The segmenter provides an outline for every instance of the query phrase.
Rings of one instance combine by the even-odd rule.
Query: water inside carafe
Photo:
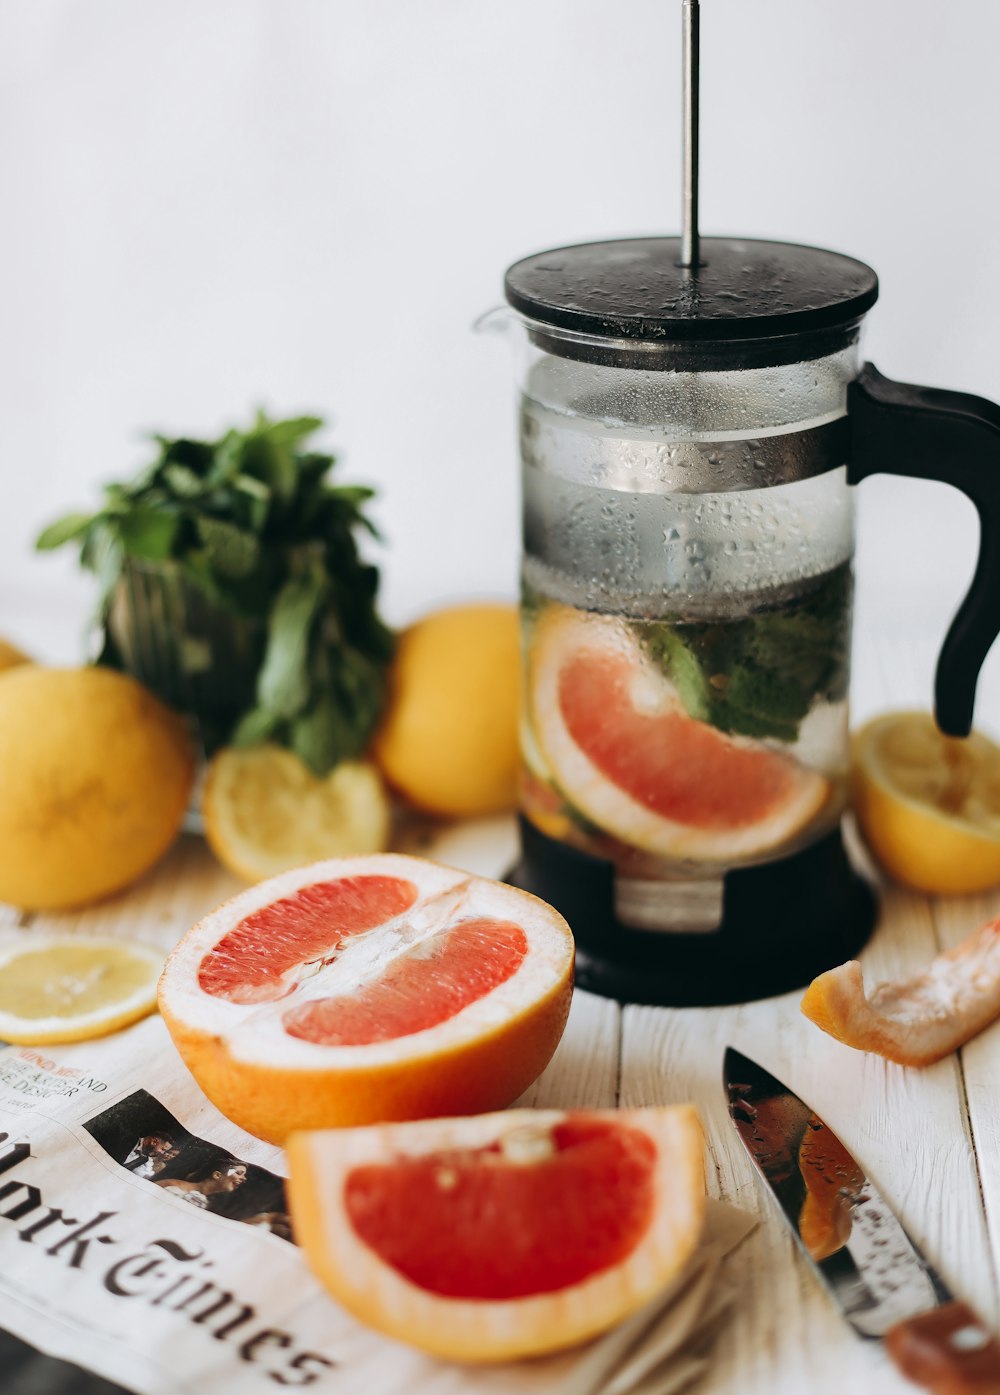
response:
[[[558,412],[525,396],[521,416],[524,506],[523,614],[526,683],[523,729],[522,812],[552,837],[613,862],[621,877],[690,879],[783,856],[813,842],[838,823],[846,798],[849,651],[852,586],[853,512],[843,467],[788,484],[754,489],[752,471],[736,488],[713,492],[662,491],[664,472],[677,474],[684,444],[655,429]],[[699,443],[711,463],[712,442]]]

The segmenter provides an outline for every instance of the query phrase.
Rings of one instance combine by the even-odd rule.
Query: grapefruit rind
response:
[[[829,781],[819,772],[749,738],[717,735],[720,748],[756,752],[764,760],[781,763],[788,775],[789,795],[766,817],[728,827],[701,827],[668,818],[648,808],[615,784],[593,763],[571,734],[562,714],[559,689],[562,667],[572,657],[587,650],[621,656],[632,669],[631,694],[635,709],[651,715],[681,708],[679,695],[666,677],[654,669],[623,622],[613,616],[585,615],[554,605],[537,624],[532,670],[529,680],[534,725],[540,748],[557,784],[580,812],[597,825],[636,848],[673,859],[723,863],[753,858],[791,840],[821,811],[830,793]],[[693,728],[704,725],[689,717]]]
[[[473,1363],[494,1362],[544,1354],[574,1346],[613,1327],[659,1294],[683,1271],[696,1250],[704,1223],[703,1137],[697,1110],[689,1105],[607,1112],[620,1122],[642,1130],[656,1143],[655,1206],[647,1233],[624,1262],[559,1291],[500,1301],[443,1297],[423,1290],[384,1262],[356,1235],[343,1206],[344,1183],[352,1167],[409,1153],[483,1147],[511,1129],[554,1125],[566,1117],[565,1111],[512,1110],[470,1119],[434,1119],[425,1123],[294,1135],[287,1142],[290,1170],[288,1194],[295,1233],[315,1273],[334,1298],[367,1325],[440,1358]]]
[[[1000,918],[985,923],[954,948],[934,958],[924,970],[904,980],[881,983],[867,997],[860,963],[853,960],[819,975],[806,989],[801,1004],[802,1013],[830,1036],[855,1049],[876,1053],[901,1065],[921,1067],[936,1062],[965,1043],[1000,1016]]]
[[[528,893],[416,858],[389,854],[316,863],[254,885],[208,915],[186,935],[168,959],[160,982],[159,1006],[177,1049],[209,1099],[229,1118],[256,1136],[280,1143],[292,1129],[317,1129],[503,1108],[527,1088],[550,1060],[564,1029],[572,991],[573,941],[568,925],[553,909]],[[270,1003],[244,1005],[205,993],[197,978],[203,958],[229,930],[251,914],[309,885],[360,874],[403,878],[417,884],[421,900],[401,920],[423,913],[445,925],[458,916],[502,916],[526,930],[529,949],[515,974],[488,993],[438,1025],[388,1040],[362,1045],[328,1046],[290,1036],[280,1022],[287,1007],[327,996],[332,981],[348,992],[355,972],[370,971],[374,933],[348,941],[335,963],[297,986],[295,994]]]

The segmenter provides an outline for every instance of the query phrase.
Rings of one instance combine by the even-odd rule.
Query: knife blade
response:
[[[863,1338],[884,1340],[888,1354],[906,1377],[940,1395],[1000,1395],[1000,1345],[969,1306],[955,1298],[910,1237],[872,1180],[837,1136],[810,1107],[774,1076],[731,1047],[725,1052],[724,1079],[732,1121],[757,1170],[779,1206],[799,1246],[848,1322]]]

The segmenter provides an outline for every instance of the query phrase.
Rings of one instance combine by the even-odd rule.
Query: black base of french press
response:
[[[576,984],[583,989],[627,1003],[668,1006],[713,1006],[761,999],[805,986],[818,974],[856,956],[873,931],[877,910],[875,894],[849,862],[839,828],[804,850],[778,861],[730,872],[724,878],[722,923],[707,934],[638,930],[619,923],[614,912],[614,873],[612,864],[551,839],[521,817],[521,856],[508,881],[554,905],[570,924],[577,944]]]

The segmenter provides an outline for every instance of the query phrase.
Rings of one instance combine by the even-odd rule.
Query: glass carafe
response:
[[[518,343],[518,415],[524,515],[522,610],[524,669],[521,800],[523,857],[516,879],[564,909],[578,936],[583,984],[639,1001],[719,1001],[781,990],[856,952],[873,923],[873,899],[844,854],[839,825],[847,802],[849,673],[855,481],[876,469],[954,477],[920,444],[928,429],[926,391],[889,383],[859,360],[860,323],[878,293],[875,275],[863,264],[819,249],[708,238],[697,277],[679,267],[673,239],[642,239],[540,253],[510,269],[506,286]],[[953,634],[953,651],[967,671],[937,693],[969,713],[979,658]],[[975,625],[980,650],[996,631],[981,612],[1000,607],[981,596]],[[978,400],[935,395],[954,438],[957,404]],[[980,402],[977,430],[992,427]]]

